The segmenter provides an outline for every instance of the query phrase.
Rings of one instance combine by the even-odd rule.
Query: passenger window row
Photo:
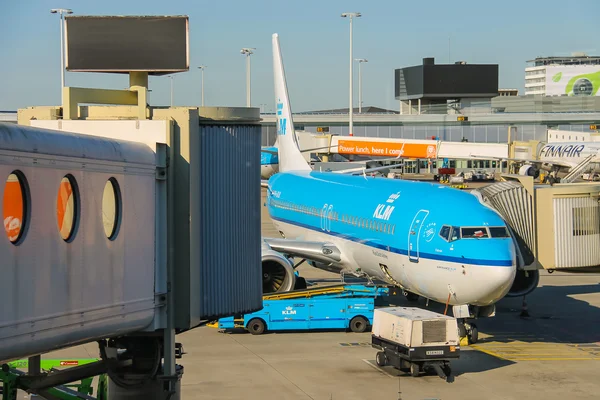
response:
[[[390,224],[367,218],[352,216],[344,214],[340,217],[339,213],[333,210],[328,211],[324,208],[320,208],[300,205],[287,201],[276,199],[271,199],[271,205],[277,208],[289,210],[328,219],[334,221],[340,222],[362,228],[393,235],[395,232],[395,224]]]
[[[28,182],[24,173],[16,169],[8,177],[5,182],[3,196],[3,220],[6,235],[12,244],[17,245],[23,242],[31,216],[31,209],[32,201]],[[66,242],[72,242],[75,238],[80,221],[81,209],[81,203],[78,183],[73,175],[67,173],[58,184],[55,214],[58,231],[62,239]],[[102,206],[98,213],[101,217],[105,235],[109,240],[113,240],[117,237],[121,219],[122,198],[119,185],[115,177],[110,177],[105,184],[101,201]],[[35,199],[38,200],[45,201],[45,199]],[[47,181],[42,184],[49,184]]]
[[[350,224],[361,228],[393,235],[395,232],[395,224],[391,224],[378,221],[373,219],[353,216],[343,215],[342,220],[343,223]]]

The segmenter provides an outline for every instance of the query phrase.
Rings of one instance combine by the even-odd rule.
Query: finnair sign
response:
[[[579,145],[566,144],[556,145],[552,145],[548,144],[543,147],[540,152],[540,157],[565,157],[570,158],[577,157],[581,157],[581,154],[585,147],[583,144]]]

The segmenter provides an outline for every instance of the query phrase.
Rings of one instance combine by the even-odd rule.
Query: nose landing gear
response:
[[[473,344],[477,343],[478,339],[478,329],[476,324],[467,322],[463,319],[457,319],[459,335],[460,339],[466,338],[469,344]]]

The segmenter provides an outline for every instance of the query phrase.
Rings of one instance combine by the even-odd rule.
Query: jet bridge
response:
[[[561,183],[550,186],[535,184],[532,177],[517,175],[503,175],[506,181],[492,184],[476,190],[481,196],[484,202],[499,212],[511,227],[520,251],[520,266],[521,271],[544,269],[578,272],[600,268],[600,183]]]

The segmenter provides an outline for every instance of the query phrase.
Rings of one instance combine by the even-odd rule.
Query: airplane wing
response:
[[[471,155],[468,159],[495,159],[501,161],[511,161],[524,162],[534,164],[546,164],[555,165],[566,168],[570,168],[574,166],[566,161],[555,160],[549,161],[551,160],[539,160],[527,159],[509,158],[491,157],[487,156]]]
[[[360,167],[341,170],[332,171],[333,173],[348,174],[356,175],[369,173],[392,168],[400,166],[403,166],[403,164],[393,164],[391,165],[383,166],[368,168]]]
[[[263,240],[269,245],[271,249],[287,255],[327,264],[339,262],[341,261],[341,252],[334,244],[326,242],[321,242],[297,240],[272,238],[264,238]]]
[[[309,152],[318,150],[329,149],[333,147],[337,147],[337,145],[331,145],[333,146],[328,146],[313,148],[305,149],[299,151],[303,152]],[[278,155],[278,151],[276,150],[271,150],[263,148],[261,148],[261,152],[270,153],[268,154]]]

